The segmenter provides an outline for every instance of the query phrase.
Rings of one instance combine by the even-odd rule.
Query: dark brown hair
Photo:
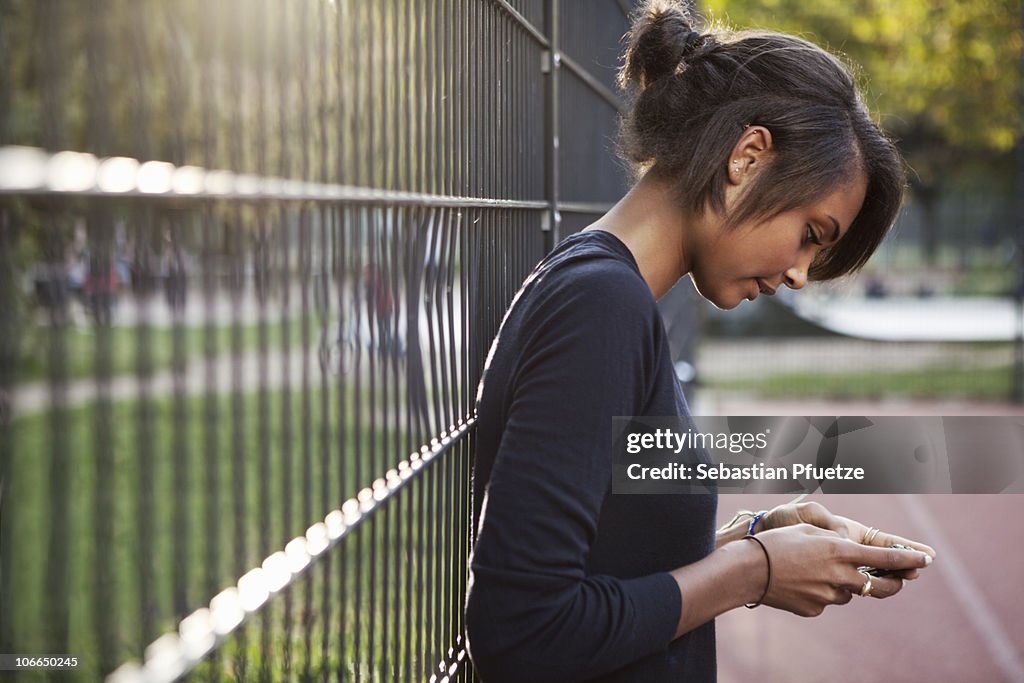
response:
[[[780,33],[715,29],[697,33],[687,7],[672,0],[648,0],[637,10],[631,31],[625,36],[626,48],[618,79],[631,105],[620,126],[619,151],[637,176],[648,171],[673,182],[682,205],[698,213],[710,208],[723,213],[728,157],[746,125],[766,126],[773,138],[771,161],[726,219],[731,226],[752,219],[764,219],[820,200],[864,170],[869,181],[863,206],[845,237],[834,247],[821,251],[807,274],[811,280],[829,280],[859,270],[879,245],[898,214],[906,181],[902,161],[894,145],[874,123],[847,67],[837,57],[802,39]]]

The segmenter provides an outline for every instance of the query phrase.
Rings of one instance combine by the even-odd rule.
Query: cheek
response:
[[[799,245],[795,246],[782,240],[767,240],[760,243],[756,250],[752,252],[750,260],[761,275],[775,275],[783,272],[792,266],[799,256]]]
[[[730,280],[748,279],[770,273],[767,267],[778,259],[770,244],[762,246],[758,243],[742,244],[727,253],[722,254],[722,267],[720,272]]]

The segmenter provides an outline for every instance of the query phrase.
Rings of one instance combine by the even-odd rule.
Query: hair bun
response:
[[[656,80],[674,74],[682,61],[705,43],[705,36],[693,30],[691,16],[687,6],[676,0],[648,0],[641,4],[634,16],[632,28],[625,36],[626,47],[623,64],[619,73],[619,83],[625,89],[644,89]]]
[[[683,38],[682,52],[681,59],[684,60],[705,44],[706,39],[705,35],[695,31],[691,31]]]

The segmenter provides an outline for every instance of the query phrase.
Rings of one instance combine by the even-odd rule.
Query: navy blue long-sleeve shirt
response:
[[[714,549],[715,495],[611,495],[611,416],[689,414],[673,372],[668,341],[652,295],[627,247],[611,233],[591,231],[570,236],[540,263],[517,294],[489,354],[478,396],[479,427],[473,486],[478,526],[465,611],[470,654],[485,683],[512,681],[715,681],[714,622],[709,622],[673,641],[682,605],[678,588],[668,571],[703,558]]]

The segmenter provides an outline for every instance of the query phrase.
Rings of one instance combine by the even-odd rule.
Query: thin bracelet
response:
[[[752,537],[756,532],[755,531],[756,526],[767,513],[767,510],[763,510],[756,514],[750,523],[748,527],[747,534]]]
[[[770,557],[766,547],[760,539],[753,535],[748,535],[743,538],[754,541],[760,546],[765,556],[767,565],[767,581],[763,592],[760,598],[755,603],[746,603],[744,606],[749,609],[752,609],[760,605],[768,594],[770,588],[772,575]]]

